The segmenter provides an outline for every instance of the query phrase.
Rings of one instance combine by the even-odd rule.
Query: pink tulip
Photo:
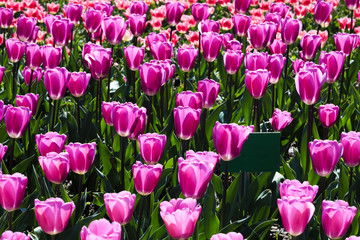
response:
[[[327,66],[326,68],[327,72],[327,77],[326,82],[330,83],[334,83],[339,77],[343,68],[346,56],[343,52],[334,51],[327,53],[323,51],[322,51],[319,58],[319,64],[323,64]]]
[[[146,2],[139,0],[141,1],[132,1],[130,5],[130,14],[138,14],[142,15],[146,14],[149,6],[148,5]]]
[[[325,177],[329,175],[333,172],[335,168],[337,163],[341,157],[343,152],[343,148],[342,144],[336,141],[326,140],[314,140],[313,142],[309,142],[309,149],[312,161],[312,165],[315,172],[320,176]]]
[[[236,74],[239,70],[241,66],[243,61],[244,55],[240,50],[235,51],[231,50],[227,50],[224,54],[223,57],[225,69],[226,69],[227,73],[232,75]]]
[[[287,45],[292,45],[296,40],[302,29],[302,23],[300,19],[293,19],[289,17],[287,17],[283,19],[281,23],[281,29],[282,41]]]
[[[324,105],[320,105],[319,108],[319,118],[320,122],[323,126],[328,128],[332,127],[335,123],[337,119],[339,112],[339,107],[334,105],[335,104],[328,104]]]
[[[111,223],[107,220],[104,218],[101,219],[92,221],[88,227],[84,226],[82,227],[80,235],[81,240],[120,240],[121,238],[121,226],[119,223],[115,222]]]
[[[43,201],[38,200],[40,199],[35,199],[34,204],[35,202],[35,215],[38,222],[42,230],[46,233],[50,235],[56,235],[64,231],[75,208],[75,204],[71,201],[66,203],[60,198],[50,198]]]
[[[269,63],[267,67],[267,69],[270,73],[270,83],[272,84],[276,84],[280,79],[281,75],[286,59],[282,54],[274,54],[269,56]]]
[[[82,97],[85,92],[91,77],[91,74],[89,74],[85,72],[71,72],[70,75],[67,87],[68,87],[70,93],[75,97]]]
[[[5,146],[2,144],[0,144],[0,164],[1,162],[2,161],[4,156],[6,153],[8,149],[8,146],[5,145]]]
[[[176,97],[176,107],[182,106],[183,107],[190,107],[194,109],[202,109],[203,105],[203,94],[200,92],[194,92],[196,93],[189,91],[183,91],[185,92],[178,93]]]
[[[130,70],[135,71],[139,70],[140,66],[142,63],[144,59],[145,53],[145,49],[146,48],[142,47],[129,46],[124,48],[124,53],[126,61],[127,66]]]
[[[163,75],[162,79],[161,86],[165,85],[165,83],[173,77],[175,72],[176,68],[174,64],[171,64],[171,60],[169,59],[165,59],[167,60],[159,61],[158,60],[158,64],[163,68]],[[151,62],[154,61],[153,59]]]
[[[261,23],[257,24],[253,24],[249,26],[248,32],[250,40],[251,45],[257,50],[260,50],[266,47],[268,43],[269,37],[269,31],[270,25],[265,23]]]
[[[282,111],[278,109],[274,109],[276,110],[273,112],[272,118],[269,119],[270,123],[271,123],[272,127],[275,131],[281,131],[291,123],[293,119],[291,116],[291,113],[286,111]]]
[[[101,2],[96,2],[94,5],[94,9],[102,12],[108,17],[111,16],[112,13],[115,7],[115,5],[114,7],[111,3]]]
[[[245,66],[247,70],[253,71],[261,69],[267,69],[269,62],[269,56],[267,52],[254,52],[252,53],[247,53],[245,56]]]
[[[358,45],[360,38],[359,36],[355,34],[342,33],[338,33],[334,35],[335,44],[337,51],[342,51],[346,56],[350,55],[350,54]]]
[[[232,19],[234,26],[235,34],[238,36],[242,37],[246,35],[250,26],[251,21],[251,17],[246,15],[240,14],[235,14],[232,18]]]
[[[18,173],[15,173],[11,175],[5,174],[0,174],[0,203],[3,209],[9,212],[12,212],[20,208],[21,205],[24,198],[25,193],[27,184],[28,182],[28,178],[22,174]]]
[[[46,154],[46,156],[39,156],[38,160],[39,160],[40,165],[44,172],[47,179],[51,182],[55,184],[60,184],[64,182],[65,181],[70,170],[69,154],[66,152],[57,153],[55,152],[51,152]]]
[[[320,0],[315,4],[314,15],[315,22],[323,27],[325,27],[333,9],[333,3],[331,2],[326,2],[322,0]]]
[[[31,240],[30,236],[26,235],[23,233],[19,232],[5,231],[1,236],[0,240]]]
[[[79,22],[82,14],[83,6],[81,4],[69,3],[68,5],[64,5],[64,9],[66,13],[66,17],[69,18],[69,19],[72,23],[77,25]]]
[[[39,94],[38,94],[29,93],[22,96],[23,95],[17,95],[16,98],[16,105],[19,107],[28,107],[31,112],[32,116],[36,115],[37,111],[38,104],[39,98]]]
[[[246,12],[247,12],[252,1],[250,0],[234,0],[235,10],[238,13],[242,14],[246,14]]]
[[[112,110],[115,105],[119,103],[117,102],[103,102],[102,105],[102,110],[103,116],[105,123],[109,126],[113,126],[112,119]]]
[[[31,38],[33,31],[37,23],[37,22],[36,18],[30,17],[25,17],[25,15],[21,15],[17,20],[17,31],[16,31],[18,39],[23,42],[29,40],[29,38]]]
[[[293,61],[293,71],[295,75],[303,68],[304,68],[305,62],[305,61],[299,58],[300,59],[295,59],[297,60]]]
[[[54,100],[58,100],[62,99],[65,95],[67,87],[68,82],[70,77],[70,75],[66,68],[55,67],[57,68],[49,69],[49,68],[45,71],[44,76],[44,84],[50,98]]]
[[[30,121],[31,115],[31,111],[26,107],[15,107],[11,106],[7,108],[5,116],[5,120],[6,130],[10,138],[21,138],[24,134],[27,128]]]
[[[5,67],[1,66],[0,67],[0,85],[2,83],[3,77],[5,71]]]
[[[360,240],[360,237],[354,236],[349,236],[351,237],[344,239],[347,240]]]
[[[67,137],[65,134],[60,134],[56,132],[48,132],[45,134],[38,134],[35,136],[35,140],[40,154],[41,156],[45,156],[49,153],[51,152],[60,153],[63,151],[65,143],[66,143]]]
[[[178,138],[182,139],[183,140],[187,140],[191,139],[194,135],[199,125],[201,113],[201,109],[193,109],[190,107],[180,107],[182,106],[174,108],[174,116],[175,132]]]
[[[267,37],[266,42],[266,47],[270,46],[273,42],[275,40],[278,29],[278,25],[276,23],[272,22],[268,22],[270,21],[264,23],[267,24],[269,28]]]
[[[43,65],[45,69],[49,68],[53,68],[57,67],[60,63],[62,58],[62,52],[61,48],[44,45],[45,46],[41,46],[43,61]]]
[[[220,33],[220,23],[217,21],[208,19],[203,21],[202,21],[199,26],[200,33],[202,33],[202,34],[210,32],[215,33]]]
[[[357,212],[357,208],[353,206],[350,207],[348,203],[342,200],[330,201],[324,200],[322,203],[322,226],[326,235],[332,239],[339,239],[343,237],[346,233]]]
[[[270,79],[270,71],[260,69],[255,71],[250,71],[246,70],[245,75],[245,84],[247,89],[253,98],[258,99],[262,98],[265,95],[267,87],[269,83]]]
[[[31,83],[35,83],[35,82],[39,83],[43,75],[43,71],[42,68],[38,68],[34,70],[32,75]],[[22,73],[24,80],[25,84],[28,85],[30,84],[31,71],[32,71],[31,69],[26,66],[25,66]]]
[[[340,141],[344,148],[342,157],[346,165],[350,167],[355,167],[359,165],[360,163],[360,134],[356,132],[352,131],[351,132],[345,133],[341,133],[341,141]]]
[[[128,18],[129,22],[130,29],[132,34],[136,36],[136,37],[141,36],[145,29],[146,25],[146,15],[134,14],[130,14]]]
[[[167,38],[165,34],[166,33],[159,33],[151,32],[147,37],[146,35],[146,40],[150,48],[152,46],[150,45],[154,42],[160,41],[161,42],[167,42]]]
[[[194,68],[196,60],[198,55],[198,51],[196,48],[192,47],[188,47],[184,48],[178,48],[177,59],[180,69],[184,72],[189,72]]]
[[[86,58],[85,58],[87,54],[89,54],[92,50],[97,49],[103,49],[100,45],[94,44],[90,42],[88,42],[84,44],[82,53],[83,63],[85,67],[85,68],[89,69],[90,67],[88,62]]]
[[[208,19],[213,10],[213,8],[209,8],[211,7],[207,4],[205,3],[195,3],[191,5],[191,11],[192,15],[197,23],[198,23],[207,19]]]
[[[108,74],[112,64],[113,60],[111,52],[111,49],[99,48],[92,48],[89,53],[85,55],[85,59],[90,67],[91,73],[93,78],[97,80],[103,79],[103,78],[107,77]]]
[[[298,236],[302,234],[313,215],[315,210],[314,205],[308,200],[303,198],[289,197],[283,197],[277,200],[277,203],[281,217],[283,225],[286,231],[293,236]]]
[[[275,13],[267,12],[265,16],[265,21],[268,22],[272,22],[276,24],[277,25],[277,29],[278,29],[281,23],[281,15],[280,15],[277,13]]]
[[[346,0],[345,3],[348,9],[350,10],[354,10],[358,8],[359,4],[359,0]]]
[[[123,191],[119,193],[105,193],[104,196],[104,200],[106,208],[108,214],[110,219],[115,222],[117,222],[122,225],[124,225],[131,221],[131,219],[133,215],[136,199],[136,195],[131,193],[127,191]]]
[[[146,133],[148,134],[143,134],[139,135],[138,140],[140,152],[143,159],[147,164],[154,164],[158,162],[160,160],[165,148],[166,142],[166,135],[162,135],[155,133]]]
[[[191,237],[193,233],[202,209],[200,205],[197,205],[197,200],[189,198],[183,199],[177,198],[179,199],[171,199],[170,202],[166,201],[160,202],[160,215],[164,222],[168,232],[171,237],[177,239],[187,239]]]
[[[26,55],[25,53],[26,59],[26,64],[30,69],[34,70],[40,66],[43,61],[41,47],[36,44],[28,44],[26,47]]]
[[[174,26],[179,23],[182,15],[185,9],[185,7],[181,2],[177,2],[167,2],[165,6],[166,6],[166,13],[167,21],[170,26]]]
[[[231,33],[224,33],[226,34],[222,34],[223,39],[222,44],[224,46],[225,50],[227,50],[227,46],[229,43],[229,42],[234,40],[236,41],[238,41],[234,39],[234,35]],[[240,42],[239,43],[240,45]]]
[[[51,32],[53,36],[54,42],[56,46],[62,46],[60,47],[67,46],[72,34],[73,24],[69,19],[67,19],[64,18],[59,20],[54,21],[51,28]]]
[[[216,234],[211,237],[210,240],[242,240],[244,239],[242,235],[243,234],[232,232],[230,232],[226,234],[222,233]]]
[[[275,39],[273,43],[269,46],[270,53],[273,54],[280,54],[284,55],[285,54],[287,49],[287,45],[281,40],[277,40]]]
[[[276,13],[280,15],[282,17],[280,18],[285,18],[288,13],[291,9],[290,6],[289,6],[282,2],[278,2],[274,3],[271,3],[269,11],[271,13]]]
[[[132,169],[134,181],[135,188],[137,192],[141,195],[146,196],[152,193],[154,190],[157,184],[160,179],[163,167],[161,164],[151,165],[147,165],[143,164],[139,161],[136,161],[136,163],[132,165]]]
[[[115,45],[119,44],[122,40],[128,26],[128,22],[126,21],[121,17],[105,17],[102,23],[102,27],[103,31],[105,34],[106,38],[111,45]]]
[[[5,42],[6,46],[7,54],[10,62],[17,62],[21,59],[25,52],[26,44],[16,39],[10,38],[12,39],[7,39]]]
[[[165,76],[165,70],[158,64],[148,63],[144,63],[140,68],[140,76],[142,89],[145,94],[149,96],[154,96],[160,89],[162,82],[163,76]]]
[[[205,80],[198,81],[198,92],[204,93],[203,94],[203,101],[204,103],[203,108],[210,109],[212,106],[215,102],[217,98],[218,92],[219,94],[220,84],[211,79],[203,79]]]
[[[131,140],[138,140],[138,137],[139,135],[144,133],[146,125],[147,120],[146,109],[142,107],[137,118],[134,123],[133,128],[132,126],[132,131],[128,137]]]
[[[283,197],[289,197],[287,198],[293,197],[305,199],[309,199],[312,203],[315,198],[319,189],[320,188],[316,185],[313,186],[309,184],[310,183],[306,181],[302,183],[300,183],[297,179],[293,180],[285,179],[284,182],[283,182],[279,184],[279,188],[280,196]]]
[[[150,46],[150,51],[153,58],[157,60],[162,60],[171,59],[173,55],[173,48],[172,43],[168,42],[164,42],[156,41],[154,42],[152,42]]]
[[[70,165],[70,169],[74,172],[80,175],[84,175],[90,168],[94,161],[96,152],[96,144],[97,143],[94,142],[90,143],[83,144],[79,143],[70,143],[69,145],[65,146],[65,150],[69,155]]]
[[[0,10],[0,27],[5,29],[10,27],[12,23],[14,15],[12,9],[8,8],[1,7]]]
[[[52,34],[52,25],[54,21],[62,19],[62,16],[61,15],[57,15],[47,14],[43,19],[44,22],[47,30],[49,34]]]
[[[4,117],[6,113],[6,111],[9,106],[10,105],[4,105],[4,103],[1,99],[0,102],[0,123]]]
[[[312,60],[315,56],[321,44],[321,39],[320,35],[313,35],[307,34],[301,38],[300,43],[302,50],[300,53],[301,58],[305,60]]]
[[[216,59],[220,51],[222,44],[222,36],[216,33],[210,32],[206,32],[208,33],[203,33],[201,39],[201,49],[203,50],[203,54],[204,58],[207,62],[214,62]]]
[[[239,156],[242,149],[243,144],[248,138],[249,134],[254,131],[254,126],[244,126],[233,123],[227,124],[221,124],[220,122],[216,122],[213,131],[213,139],[214,145],[216,149],[222,160],[226,161],[230,161]]]
[[[89,8],[85,13],[85,22],[87,30],[90,33],[94,33],[98,31],[98,30],[101,26],[102,21],[104,17],[104,13],[102,11],[96,10]]]

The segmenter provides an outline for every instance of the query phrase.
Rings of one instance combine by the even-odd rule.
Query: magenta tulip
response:
[[[124,225],[131,221],[131,219],[133,215],[136,199],[136,195],[131,193],[127,191],[123,191],[119,193],[105,193],[104,196],[104,200],[106,208],[108,214],[110,219],[115,222],[117,222],[122,225]]]
[[[102,110],[103,116],[105,123],[109,126],[113,126],[112,119],[112,110],[115,105],[119,103],[117,102],[103,102],[102,105]]]
[[[123,19],[125,18],[119,17],[106,17],[102,22],[102,27],[103,31],[105,34],[106,38],[111,45],[115,45],[119,44],[122,40],[128,26],[128,22]]]
[[[205,80],[198,81],[198,92],[204,93],[203,94],[203,100],[204,104],[203,108],[210,109],[216,100],[220,89],[220,84],[211,79],[203,79]]]
[[[58,100],[62,99],[65,95],[67,87],[68,82],[70,77],[70,75],[66,68],[63,68],[58,67],[51,69],[49,68],[45,71],[44,76],[44,84],[50,98],[54,100]]]
[[[334,105],[335,104],[328,104],[324,105],[320,105],[319,108],[319,118],[320,122],[324,127],[328,128],[332,127],[335,123],[338,117],[339,111],[339,107]]]
[[[345,133],[341,133],[341,141],[340,141],[344,148],[342,157],[346,165],[350,167],[355,167],[359,165],[360,163],[360,134],[356,132],[352,131],[351,132]]]
[[[281,15],[280,15],[277,13],[275,13],[267,12],[265,16],[265,21],[268,22],[272,22],[276,24],[277,25],[277,29],[278,29],[281,23],[281,19],[282,19]]]
[[[81,4],[69,3],[68,5],[64,5],[64,9],[66,13],[66,17],[74,24],[78,24],[80,20],[82,14],[83,6]]]
[[[17,20],[17,31],[16,31],[18,39],[23,42],[29,40],[31,37],[34,29],[37,23],[37,22],[36,18],[30,17],[25,17],[25,15],[21,15]]]
[[[217,21],[208,19],[203,21],[199,24],[199,29],[202,34],[209,32],[218,33],[219,35],[220,31],[220,23]]]
[[[139,36],[141,36],[145,29],[146,25],[146,15],[134,14],[130,14],[128,18],[129,22],[130,29],[132,34],[138,37]]]
[[[162,82],[163,76],[165,76],[165,70],[158,64],[148,63],[144,63],[140,68],[140,72],[141,86],[144,93],[149,96],[154,96],[160,89]]]
[[[40,46],[36,44],[28,44],[26,47],[26,55],[25,53],[26,59],[26,64],[30,69],[34,70],[40,66],[43,61],[42,56],[42,51]]]
[[[88,54],[94,49],[103,49],[100,45],[94,44],[90,42],[88,42],[84,44],[82,54],[83,64],[85,68],[89,69],[90,67],[88,62],[86,58],[84,57]]]
[[[96,150],[96,144],[97,143],[94,142],[90,143],[83,144],[79,143],[70,143],[69,145],[65,146],[65,150],[69,155],[70,165],[70,169],[74,172],[80,175],[84,175],[89,170],[93,163],[95,158]]]
[[[31,240],[30,236],[20,232],[5,231],[1,236],[0,240]]]
[[[144,59],[145,53],[145,49],[146,48],[142,47],[129,46],[124,48],[124,53],[127,65],[130,70],[135,71],[139,70],[140,66],[142,63]]]
[[[227,50],[224,54],[223,57],[225,69],[226,69],[227,73],[232,75],[236,74],[239,70],[241,66],[243,61],[244,55],[240,50],[235,51],[231,50]]]
[[[245,56],[245,66],[247,70],[252,71],[258,70],[261,69],[266,69],[268,68],[269,60],[269,56],[267,52],[254,52],[252,53],[247,53]]]
[[[211,32],[207,32],[207,33],[202,34],[201,41],[201,49],[203,50],[203,54],[204,58],[207,62],[214,62],[216,59],[220,51],[222,44],[222,36],[216,33]]]
[[[291,9],[290,6],[289,6],[282,2],[274,2],[276,3],[271,3],[269,11],[271,13],[276,13],[280,15],[282,17],[280,18],[285,18],[288,13]]]
[[[190,107],[194,109],[202,109],[203,105],[203,95],[201,92],[197,92],[185,91],[184,92],[178,93],[176,97],[176,107],[182,106],[183,107]]]
[[[146,14],[149,6],[148,5],[145,1],[141,1],[141,0],[139,1],[132,1],[130,5],[130,14],[138,14],[142,15]]]
[[[301,38],[300,43],[302,50],[300,53],[300,55],[302,59],[311,60],[314,58],[321,44],[321,37],[318,35],[313,35],[307,34]]]
[[[67,152],[55,153],[57,152],[50,152],[43,156],[39,156],[38,160],[39,160],[40,165],[44,172],[47,179],[51,182],[55,184],[59,184],[63,183],[66,179],[70,170],[70,166],[69,155]]]
[[[96,10],[89,8],[85,13],[85,22],[87,30],[90,33],[94,33],[98,31],[98,30],[101,26],[102,21],[104,17],[104,13],[102,11]]]
[[[210,240],[242,240],[244,239],[241,233],[230,232],[226,234],[222,233],[216,234],[211,237]]]
[[[302,29],[302,23],[300,19],[293,19],[289,17],[287,17],[283,19],[281,23],[281,29],[282,41],[287,45],[292,45],[296,40]]]
[[[274,55],[270,55],[268,64],[267,69],[270,73],[270,83],[272,84],[276,84],[280,79],[281,75],[286,59],[282,54],[272,54]]]
[[[199,125],[201,113],[201,109],[193,109],[190,107],[180,107],[182,106],[174,108],[174,116],[175,132],[178,138],[182,139],[183,140],[187,140],[191,139],[194,135]]]
[[[4,156],[6,153],[8,149],[8,146],[5,145],[5,146],[2,144],[0,144],[0,164],[1,162],[2,161]]]
[[[335,44],[337,51],[342,51],[346,56],[350,55],[350,54],[358,45],[360,38],[359,36],[355,34],[342,33],[338,33],[333,36],[335,41]]]
[[[275,39],[273,43],[269,46],[270,53],[273,54],[280,54],[284,55],[287,49],[287,45],[281,40],[277,40]]]
[[[0,101],[0,122],[2,121],[6,113],[6,111],[9,106],[10,105],[4,105],[4,103],[1,99]]]
[[[282,111],[278,109],[275,109],[272,116],[269,120],[271,124],[273,129],[276,131],[281,131],[291,123],[293,119],[291,116],[291,113],[286,111]]]
[[[270,24],[262,23],[258,23],[260,24],[253,24],[249,26],[248,32],[251,45],[257,50],[260,50],[266,47],[268,43],[270,30]]]
[[[92,48],[89,53],[85,55],[85,59],[90,67],[91,73],[93,78],[97,80],[100,80],[105,78],[108,74],[112,64],[113,60],[111,52],[111,49],[99,48]]]
[[[162,135],[155,133],[149,133],[145,134],[139,135],[138,140],[139,145],[140,153],[144,161],[148,164],[154,164],[158,162],[160,160],[165,148],[166,142],[166,135]]]
[[[207,19],[208,19],[213,10],[208,4],[204,3],[195,3],[191,5],[191,11],[192,15],[197,23],[198,23]]]
[[[68,86],[69,91],[73,96],[78,98],[82,96],[85,92],[91,77],[91,74],[89,74],[85,72],[71,72],[69,78],[67,88]]]
[[[326,71],[327,75],[326,82],[330,83],[334,83],[339,77],[342,71],[346,57],[344,53],[339,51],[334,51],[327,53],[323,51],[322,51],[319,58],[319,64],[323,64],[327,66]]]
[[[25,52],[26,44],[18,40],[11,38],[12,39],[7,39],[5,42],[6,46],[7,54],[10,62],[18,62],[23,56]]]
[[[154,42],[152,42],[150,46],[150,51],[153,58],[157,60],[162,60],[171,59],[173,55],[173,47],[172,43],[168,42],[164,42],[156,41]]]
[[[32,116],[35,116],[37,112],[38,103],[39,99],[39,94],[27,93],[29,94],[21,95],[17,95],[16,98],[16,105],[19,107],[28,107],[31,112]]]
[[[80,235],[81,240],[120,240],[121,238],[121,226],[119,223],[115,222],[110,223],[109,221],[104,218],[101,219],[92,221],[88,227],[84,226],[82,227]]]
[[[14,15],[12,9],[8,8],[1,7],[0,10],[0,27],[6,29],[10,27],[12,23]]]
[[[323,27],[325,27],[333,9],[333,2],[326,2],[322,0],[318,0],[316,4],[315,3],[314,16],[315,22]]]
[[[295,59],[297,60],[293,61],[293,71],[295,75],[303,68],[304,68],[305,62],[305,61],[299,58],[300,59]]]
[[[151,165],[147,165],[143,164],[139,161],[136,161],[136,163],[132,165],[132,169],[134,181],[135,188],[137,192],[141,195],[146,196],[152,193],[154,190],[157,184],[160,179],[163,167],[161,164]]]
[[[55,45],[57,46],[61,46],[62,47],[68,45],[68,43],[71,37],[72,33],[73,26],[74,24],[68,19],[62,18],[64,19],[57,20],[53,22],[52,27],[51,29]]]
[[[252,1],[250,0],[234,0],[235,10],[238,13],[242,14],[246,14],[246,12],[247,12]]]
[[[47,14],[43,19],[44,22],[47,30],[50,35],[52,34],[52,25],[54,21],[62,19],[62,16],[61,15],[57,15]]]
[[[35,199],[34,204],[35,202],[35,215],[38,222],[42,230],[46,233],[50,235],[56,235],[64,231],[75,208],[75,204],[71,201],[66,203],[60,198],[50,198],[43,201],[38,200],[40,199]]]
[[[43,65],[45,69],[49,68],[53,68],[57,67],[60,63],[62,58],[62,52],[61,48],[44,45],[46,46],[41,46],[42,53]]]
[[[167,42],[167,38],[165,34],[166,33],[159,33],[151,32],[147,37],[146,35],[146,40],[150,48],[152,46],[150,45],[154,42],[160,41],[161,42]]]
[[[269,83],[270,79],[270,72],[266,70],[258,69],[260,70],[250,71],[246,70],[245,75],[245,83],[246,87],[250,94],[254,99],[259,99],[263,97],[265,95],[267,87]]]
[[[15,173],[11,175],[5,174],[0,174],[0,203],[3,209],[9,212],[12,212],[20,208],[21,205],[24,198],[25,193],[27,184],[28,182],[28,178],[22,174],[20,173]]]
[[[198,49],[197,49],[193,47],[187,47],[185,48],[178,48],[177,59],[180,69],[184,72],[188,72],[192,71],[195,65],[196,60],[198,55]]]
[[[10,138],[21,138],[24,134],[27,128],[30,121],[31,115],[31,111],[26,107],[15,107],[11,106],[7,108],[5,116],[5,120],[6,130]]]
[[[251,17],[246,15],[240,14],[235,14],[232,18],[232,19],[234,26],[235,34],[238,36],[242,37],[246,35],[248,30],[250,26],[251,21]]]
[[[132,126],[132,131],[128,137],[131,140],[138,140],[138,137],[139,135],[144,133],[146,125],[147,119],[146,109],[142,107],[137,118],[134,123],[133,128]]]
[[[5,70],[5,67],[1,66],[0,67],[0,85],[2,82]]]
[[[35,136],[35,140],[40,154],[41,156],[45,156],[49,153],[51,152],[60,153],[63,151],[65,143],[66,143],[67,137],[65,134],[60,134],[56,132],[48,132],[45,134],[38,134]]]
[[[360,240],[360,237],[354,236],[349,236],[351,237],[344,239],[347,240]]]
[[[182,15],[185,9],[185,7],[181,2],[175,1],[177,2],[167,2],[165,6],[166,6],[166,13],[167,21],[170,26],[174,26],[179,23]]]
[[[279,188],[280,196],[283,197],[289,197],[287,198],[293,197],[305,199],[309,199],[312,203],[315,198],[319,189],[320,188],[316,185],[313,186],[309,184],[310,183],[306,181],[302,183],[300,183],[297,179],[293,180],[285,179],[284,182],[283,182],[279,184]]]
[[[359,4],[359,0],[345,0],[345,3],[348,9],[350,10],[354,10],[358,8]]]
[[[111,16],[112,13],[115,7],[115,6],[110,3],[104,2],[95,2],[94,7],[94,9],[102,12],[108,17]]]

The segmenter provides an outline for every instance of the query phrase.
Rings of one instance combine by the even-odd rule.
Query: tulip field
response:
[[[329,239],[360,240],[360,11],[359,0],[103,0],[0,0],[0,240],[41,240],[45,239],[86,240],[238,240],[277,239],[322,240]]]

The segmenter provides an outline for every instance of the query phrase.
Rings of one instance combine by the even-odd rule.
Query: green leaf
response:
[[[99,145],[100,157],[101,160],[103,164],[103,168],[102,170],[105,175],[108,175],[112,167],[111,160],[110,162],[111,154],[107,147],[104,143],[100,141]]]
[[[203,212],[204,210],[204,229],[207,239],[210,239],[212,235],[213,235],[219,231],[219,227],[220,223],[219,220],[216,215],[216,203],[215,192],[213,184],[210,182],[208,186],[206,194],[205,195]]]

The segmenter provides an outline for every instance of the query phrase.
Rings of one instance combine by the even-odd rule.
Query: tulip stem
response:
[[[54,100],[53,103],[53,110],[52,108],[53,112],[52,115],[52,120],[51,131],[55,130],[54,129],[56,114],[56,109],[57,101],[59,100]]]
[[[202,125],[202,133],[204,146],[203,146],[204,148],[203,149],[204,151],[207,150],[208,146],[207,145],[208,141],[207,143],[206,132],[206,124],[207,114],[207,110],[205,107],[203,110],[203,115],[202,122],[201,127]]]
[[[83,175],[79,175],[78,178],[78,197],[77,204],[79,208],[80,206],[81,195],[82,187],[82,183]]]
[[[226,198],[228,183],[228,161],[225,161],[225,165],[224,182],[223,194],[222,205],[221,223],[221,227],[222,229],[225,225],[225,221],[226,207]]]
[[[201,77],[200,75],[201,69],[200,71],[201,67],[201,33],[199,33],[199,37],[198,50],[198,81],[199,81]]]
[[[62,198],[61,197],[61,193],[60,184],[56,184],[55,187],[55,193],[56,197]]]
[[[126,144],[127,138],[123,137],[120,136],[121,140],[121,178],[122,190],[125,190],[125,160]]]
[[[149,96],[149,107],[148,112],[149,120],[147,124],[147,128],[146,132],[149,133],[150,127],[150,125],[152,121],[152,96]]]
[[[227,79],[227,87],[229,88],[228,93],[228,120],[229,124],[231,122],[232,114],[231,93],[232,93],[231,90],[231,80],[232,82],[231,76],[232,75],[228,74]]]
[[[308,173],[310,168],[310,153],[308,145],[311,140],[312,134],[313,117],[314,105],[309,105],[308,114],[308,121],[307,144],[306,149],[307,147],[306,158],[306,162],[305,179],[309,178],[308,177]]]
[[[160,114],[160,119],[161,129],[163,129],[163,122],[164,108],[163,110],[164,104],[164,90],[165,86],[161,86],[160,89],[160,106],[159,110]]]
[[[276,105],[275,104],[276,94],[275,89],[276,91],[275,86],[275,84],[273,84],[272,87],[272,112],[276,111],[275,110]]]
[[[110,100],[110,88],[111,78],[111,74],[112,62],[109,69],[108,79],[108,83],[107,96],[107,102],[111,101]],[[115,45],[111,45],[111,57],[113,56],[114,46]]]
[[[187,89],[187,72],[184,72],[184,91],[188,90]]]
[[[256,115],[256,125],[255,125],[256,127],[255,132],[260,132],[260,109],[259,105],[260,107],[260,103],[259,99],[254,99],[254,115]]]
[[[328,94],[327,103],[330,103],[331,92],[332,88],[332,84],[330,83],[328,87]]]
[[[77,108],[77,117],[78,129],[78,133],[80,133],[80,128],[81,130],[80,123],[80,99],[78,98],[76,98]]]
[[[135,239],[141,239],[139,238],[140,236],[140,231],[142,223],[143,217],[144,208],[145,204],[146,196],[141,196],[140,205],[140,211],[138,221],[137,227],[137,231],[136,235],[138,237]]]
[[[15,99],[16,95],[16,89],[15,91],[16,85],[17,69],[17,63],[13,63],[13,69],[12,67],[13,72],[13,76],[12,89],[12,99]]]
[[[101,111],[102,95],[102,79],[100,79],[99,84],[99,94],[98,105],[99,103],[98,108],[98,114],[99,118],[98,120],[99,126],[99,130],[101,130]]]
[[[31,69],[30,80],[29,84],[28,93],[31,93],[31,89],[33,74],[34,71],[35,70]]]
[[[341,106],[342,94],[344,86],[342,85],[344,85],[344,81],[345,75],[344,76],[345,72],[345,65],[342,70],[342,76],[340,84],[340,89],[339,98],[339,102],[338,104],[340,108]]]
[[[352,195],[351,197],[352,193],[352,189],[351,189],[353,178],[353,167],[350,167],[350,172],[349,187],[349,192],[348,190],[349,197],[348,201],[351,206],[352,202],[351,204],[352,201]]]
[[[190,140],[181,140],[181,157],[185,158],[186,151],[188,150],[189,146]]]
[[[208,79],[211,79],[212,63],[213,62],[208,62]]]
[[[321,25],[319,24],[317,28],[317,32],[316,35],[319,35],[320,29],[321,31]]]
[[[322,196],[322,202],[325,198],[325,194],[326,186],[326,177],[321,177],[321,182],[322,194],[321,192]]]
[[[131,79],[132,83],[133,91],[134,103],[136,103],[136,98],[137,100],[136,95],[136,71],[132,71],[133,78]]]
[[[8,171],[11,175],[12,171],[13,164],[14,158],[14,151],[16,140],[14,137],[12,140],[12,142],[10,154],[9,163],[9,167]]]
[[[12,225],[12,217],[13,213],[12,212],[8,212],[8,216],[9,226],[9,230],[12,231],[13,230]]]
[[[351,18],[350,27],[350,35],[353,31],[353,16],[354,10],[351,10],[350,20]]]
[[[285,65],[284,72],[285,70],[284,77],[283,94],[281,101],[281,107],[283,107],[285,99],[286,86],[287,84],[286,85],[287,75],[288,69],[287,68],[289,60],[289,57],[290,45],[287,46],[286,57]]]

